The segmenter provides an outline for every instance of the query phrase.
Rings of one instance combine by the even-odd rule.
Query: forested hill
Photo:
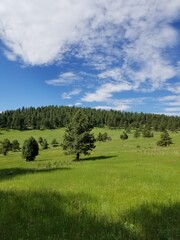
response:
[[[0,114],[0,128],[25,130],[26,129],[50,129],[64,127],[68,124],[70,120],[73,115],[79,108],[74,107],[62,106],[48,106],[46,107],[40,107],[36,108],[32,107],[5,111]],[[125,112],[110,110],[100,110],[89,108],[81,108],[86,114],[89,118],[90,123],[95,127],[102,127],[106,126],[112,128],[134,128],[150,128],[156,131],[162,131],[165,129],[175,131],[180,129],[180,117],[176,116],[171,116],[152,114],[139,113]]]

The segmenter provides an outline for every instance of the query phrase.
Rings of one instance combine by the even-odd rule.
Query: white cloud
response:
[[[171,92],[176,94],[180,94],[180,83],[175,83],[177,84],[172,84],[167,86],[167,90]],[[179,98],[180,98],[180,97],[179,96]]]
[[[175,101],[180,100],[179,97],[180,96],[174,95],[168,95],[170,96],[166,96],[159,99],[161,102],[171,101]]]
[[[65,1],[61,0],[56,0],[52,2],[49,0],[33,0],[24,2],[23,0],[7,0],[5,1],[0,1],[0,37],[5,44],[14,55],[14,57],[19,57],[27,64],[37,65],[50,63],[55,60],[61,58],[62,54],[66,52],[68,44],[76,42],[79,38],[78,33],[79,33],[78,28],[80,28],[84,21],[85,21],[91,17],[93,13],[90,1],[85,0],[81,1],[75,1],[73,2],[69,0]]]
[[[112,110],[121,111],[125,111],[129,109],[130,107],[127,105],[121,105],[117,106],[99,106],[93,107],[97,109],[108,110]]]
[[[57,86],[67,85],[73,83],[75,81],[81,80],[80,79],[80,77],[74,73],[72,72],[65,72],[67,73],[63,73],[59,75],[57,79],[47,80],[45,81],[48,85]]]
[[[172,106],[180,106],[180,96],[178,95],[168,95],[170,96],[166,96],[159,99],[160,102],[165,105]]]
[[[133,87],[129,84],[128,83],[124,83],[114,84],[108,83],[106,84],[105,84],[94,92],[95,93],[88,93],[81,99],[82,101],[91,102],[101,102],[109,100],[112,97],[113,93],[119,92],[132,90]]]
[[[180,107],[169,107],[167,108],[163,109],[167,112],[180,112]]]
[[[73,91],[69,92],[65,92],[62,94],[62,98],[65,99],[70,99],[74,96],[78,95],[81,91],[81,89],[74,89]]]
[[[180,115],[180,96],[178,95],[168,95],[170,96],[166,96],[159,99],[160,103],[163,105],[163,109],[165,113],[165,114],[172,115]]]
[[[170,24],[179,17],[180,11],[180,0],[174,0],[169,1],[165,0],[158,1],[150,0],[129,0],[125,1],[121,0],[116,0],[112,1],[106,0],[54,0],[53,3],[49,0],[33,0],[29,1],[19,0],[0,0],[0,39],[7,48],[4,51],[5,56],[10,60],[20,59],[25,65],[44,65],[51,64],[56,61],[67,61],[71,64],[71,56],[83,59],[84,64],[91,66],[94,70],[98,70],[97,78],[103,82],[101,86],[94,92],[85,94],[82,100],[92,102],[92,101],[101,102],[112,98],[114,93],[131,90],[142,91],[153,91],[167,88],[170,92],[179,93],[179,85],[166,85],[169,80],[180,75],[179,64],[178,60],[173,60],[171,51],[179,42],[179,31]],[[57,86],[69,84],[77,81],[82,76],[71,72],[61,74],[56,78],[45,82],[50,85]]]
[[[117,81],[121,81],[123,78],[122,70],[119,68],[114,68],[107,70],[100,73],[98,76],[100,79],[105,79],[109,78]]]
[[[107,99],[106,101],[106,105],[99,105],[94,107],[97,109],[113,110],[122,111],[126,111],[130,109],[131,109],[134,104],[144,104],[144,102],[145,98],[131,98],[127,99]]]
[[[81,102],[77,102],[76,104],[75,102],[75,106],[77,106],[77,107],[82,105],[82,103]]]

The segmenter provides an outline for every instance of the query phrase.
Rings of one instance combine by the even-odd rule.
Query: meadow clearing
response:
[[[94,130],[95,137],[99,132],[107,132],[113,141],[97,142],[96,147],[89,156],[81,156],[81,161],[77,162],[72,161],[74,156],[64,154],[61,147],[52,148],[41,150],[34,162],[26,162],[21,156],[21,152],[9,152],[6,156],[0,155],[0,239],[5,240],[46,239],[59,240],[124,240],[128,239],[141,240],[180,240],[180,133],[170,133],[174,144],[167,147],[160,147],[155,144],[159,139],[160,133],[154,132],[154,138],[133,138],[133,132],[129,134],[128,140],[121,141],[120,136],[123,130],[98,129]],[[55,130],[34,130],[28,131],[0,130],[0,141],[8,137],[10,141],[17,139],[22,146],[24,140],[31,136],[37,139],[41,137],[46,138],[49,144],[55,137],[61,144],[64,132],[64,128]]]

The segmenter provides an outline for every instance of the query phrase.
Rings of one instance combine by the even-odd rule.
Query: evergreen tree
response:
[[[27,159],[25,160],[28,161],[34,161],[36,156],[39,154],[39,147],[37,141],[32,137],[28,138],[30,139],[25,140],[23,146],[22,150],[22,154],[23,158]]]
[[[142,136],[145,138],[149,138],[154,137],[153,131],[152,133],[149,129],[144,129],[142,133]]]
[[[172,144],[172,138],[170,137],[168,132],[166,131],[165,131],[161,134],[160,139],[157,143],[158,146],[164,146],[165,147],[171,144]]]
[[[12,150],[13,152],[21,150],[20,149],[20,145],[18,141],[19,140],[13,140],[12,143]]]
[[[9,140],[10,139],[5,139],[3,140],[5,141],[1,142],[0,149],[0,154],[1,152],[4,156],[7,155],[8,151],[10,151],[12,148],[12,146]]]
[[[87,115],[86,115],[82,112],[84,111],[78,110],[73,117],[66,130],[63,141],[62,146],[64,151],[68,154],[75,154],[76,156],[76,160],[80,160],[80,154],[89,155],[89,151],[91,151],[94,147],[95,149],[95,141],[94,135],[90,131],[94,128],[93,127],[89,122]]]
[[[44,139],[41,144],[43,150],[44,149],[48,149],[48,145],[49,145],[46,139]]]
[[[125,128],[127,133],[130,129],[134,129],[139,128],[139,129],[148,128],[149,130],[162,131],[165,129],[176,131],[180,130],[180,117],[176,116],[168,116],[157,114],[151,114],[137,113],[125,112],[110,110],[110,111],[98,109],[84,108],[79,108],[63,106],[49,106],[45,107],[32,108],[33,107],[1,112],[0,115],[0,128],[7,129],[11,128],[20,130],[29,129],[47,129],[63,127],[67,126],[71,120],[72,116],[74,115],[77,110],[82,110],[87,116],[90,123],[97,127],[102,127],[107,126],[110,128]]]
[[[136,138],[140,137],[140,133],[139,129],[136,129],[134,133],[134,137]]]
[[[108,136],[107,132],[103,133],[103,135],[100,131],[96,139],[96,141],[103,141],[103,142],[112,140],[111,137]]]

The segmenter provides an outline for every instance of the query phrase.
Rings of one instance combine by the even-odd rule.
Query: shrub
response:
[[[43,150],[44,149],[48,149],[48,145],[49,145],[46,139],[44,139],[41,144]]]
[[[112,138],[108,136],[107,132],[104,133],[100,133],[100,131],[96,139],[98,141],[103,141],[103,142],[112,140]]]
[[[51,145],[54,147],[58,147],[59,145],[58,141],[57,141],[55,137],[51,142]]]
[[[5,141],[1,142],[0,149],[0,153],[4,154],[2,155],[7,155],[8,151],[10,151],[12,149],[12,145],[9,140],[10,139],[5,139],[3,140]]]
[[[121,134],[120,136],[121,140],[127,140],[128,138],[128,136],[126,132],[123,132],[122,136]]]
[[[27,159],[25,160],[28,161],[34,161],[36,156],[39,154],[39,147],[37,141],[32,137],[28,138],[30,139],[25,140],[23,146],[22,150],[22,154],[23,158]]]
[[[18,141],[19,140],[13,140],[12,143],[12,151],[15,152],[20,150],[20,145]]]

